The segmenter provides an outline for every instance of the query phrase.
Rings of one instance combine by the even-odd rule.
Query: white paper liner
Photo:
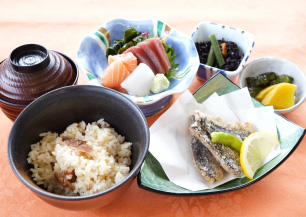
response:
[[[255,132],[267,132],[277,137],[277,133],[274,115],[274,111],[272,106],[268,107],[254,108],[250,95],[246,87],[245,88],[220,96],[216,93],[212,94],[207,100],[201,104],[197,103],[193,96],[187,89],[176,101],[150,128],[150,146],[149,150],[160,163],[170,181],[181,187],[194,191],[209,189],[213,188],[236,178],[245,176],[242,174],[239,176],[234,176],[225,172],[223,179],[211,184],[202,176],[194,166],[190,146],[191,139],[189,130],[190,118],[194,113],[195,110],[199,110],[207,114],[220,117],[224,120],[230,122],[249,122],[253,124]],[[279,144],[267,157],[263,163],[266,163],[276,157],[280,152]]]

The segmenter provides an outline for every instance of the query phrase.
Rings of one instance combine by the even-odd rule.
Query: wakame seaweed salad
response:
[[[106,57],[108,57],[110,55],[114,55],[121,54],[126,50],[131,47],[137,45],[137,43],[138,43],[147,39],[148,38],[146,34],[141,35],[143,34],[142,33],[137,31],[133,28],[130,28],[125,30],[123,39],[119,39],[114,41],[112,45],[106,49]]]

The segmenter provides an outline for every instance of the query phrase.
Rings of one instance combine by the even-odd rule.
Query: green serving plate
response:
[[[181,187],[169,181],[160,164],[153,155],[149,153],[142,167],[137,179],[139,187],[153,192],[172,195],[184,195],[188,196],[195,195],[206,195],[227,192],[243,188],[257,182],[269,174],[284,162],[293,152],[298,146],[304,137],[306,130],[276,113],[274,113],[281,149],[281,153],[275,158],[260,168],[256,173],[253,180],[249,180],[247,177],[234,179],[215,188],[198,191],[192,191]],[[200,103],[204,102],[210,95],[216,92],[221,95],[237,90],[240,88],[222,74],[218,73],[202,85],[194,94],[194,98]],[[255,107],[263,107],[264,105],[252,98],[253,103]]]

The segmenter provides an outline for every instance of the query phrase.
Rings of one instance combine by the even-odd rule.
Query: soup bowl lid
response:
[[[57,88],[73,84],[75,77],[75,73],[69,61],[57,52],[49,50],[42,46],[37,44],[27,44],[16,48],[11,53],[9,57],[0,64],[0,100],[10,103],[21,105],[27,105],[35,99],[45,93]]]

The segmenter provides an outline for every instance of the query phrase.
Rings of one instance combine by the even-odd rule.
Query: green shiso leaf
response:
[[[163,48],[164,46],[165,51],[170,63],[171,67],[169,71],[167,72],[165,76],[166,76],[168,80],[172,78],[176,73],[178,71],[177,68],[179,64],[174,63],[174,58],[175,60],[176,55],[174,55],[174,48],[169,46],[165,43],[165,40],[162,40]]]

